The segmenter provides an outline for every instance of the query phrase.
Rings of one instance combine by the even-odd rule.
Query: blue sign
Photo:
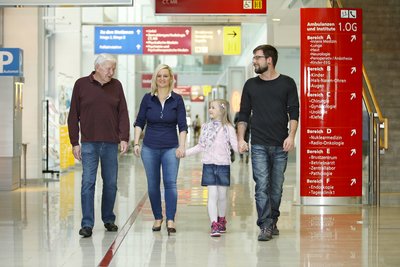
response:
[[[0,48],[0,76],[23,76],[23,51],[19,48]]]
[[[105,53],[114,54],[143,54],[143,27],[95,27],[95,54]]]

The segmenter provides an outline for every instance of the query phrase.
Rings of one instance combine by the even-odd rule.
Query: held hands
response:
[[[176,157],[179,158],[184,158],[185,156],[185,147],[183,146],[179,146],[176,150]]]
[[[238,145],[238,150],[240,154],[241,152],[241,154],[248,151],[249,150],[248,143],[243,140],[239,140]]]

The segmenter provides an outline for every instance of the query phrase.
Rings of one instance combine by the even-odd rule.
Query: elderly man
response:
[[[101,175],[103,180],[102,201],[101,208],[102,220],[106,229],[113,232],[117,231],[119,227],[115,223],[116,216],[113,212],[117,189],[118,159],[118,144],[120,144],[120,150],[121,154],[128,150],[129,132],[130,126],[127,106],[122,86],[119,80],[113,78],[116,66],[115,58],[107,54],[100,54],[96,59],[94,64],[95,70],[88,76],[82,77],[75,82],[71,100],[71,106],[68,118],[68,125],[70,140],[73,147],[73,154],[76,159],[82,161],[81,203],[83,216],[79,233],[84,237],[91,237],[94,224],[94,199],[97,169],[100,161],[101,167]]]

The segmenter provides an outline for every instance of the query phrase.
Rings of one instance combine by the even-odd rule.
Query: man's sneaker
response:
[[[118,231],[118,226],[113,223],[105,223],[104,226],[107,230],[107,231],[114,232]]]
[[[272,235],[279,235],[279,229],[278,229],[276,224],[275,223],[272,227]]]
[[[268,241],[272,239],[272,228],[268,227],[269,228],[261,228],[260,234],[258,236],[258,241]]]
[[[92,228],[88,227],[84,227],[80,229],[79,234],[80,236],[81,234],[84,238],[89,237],[92,235]]]
[[[210,234],[211,237],[220,237],[221,235],[220,231],[219,230],[219,225],[218,223],[214,221],[215,222],[212,222]]]
[[[221,233],[225,233],[226,231],[226,226],[227,222],[225,218],[226,217],[218,217],[219,231]]]

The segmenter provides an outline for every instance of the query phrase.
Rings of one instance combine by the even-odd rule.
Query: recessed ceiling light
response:
[[[281,21],[280,20],[279,18],[273,18],[272,21],[277,22]]]

